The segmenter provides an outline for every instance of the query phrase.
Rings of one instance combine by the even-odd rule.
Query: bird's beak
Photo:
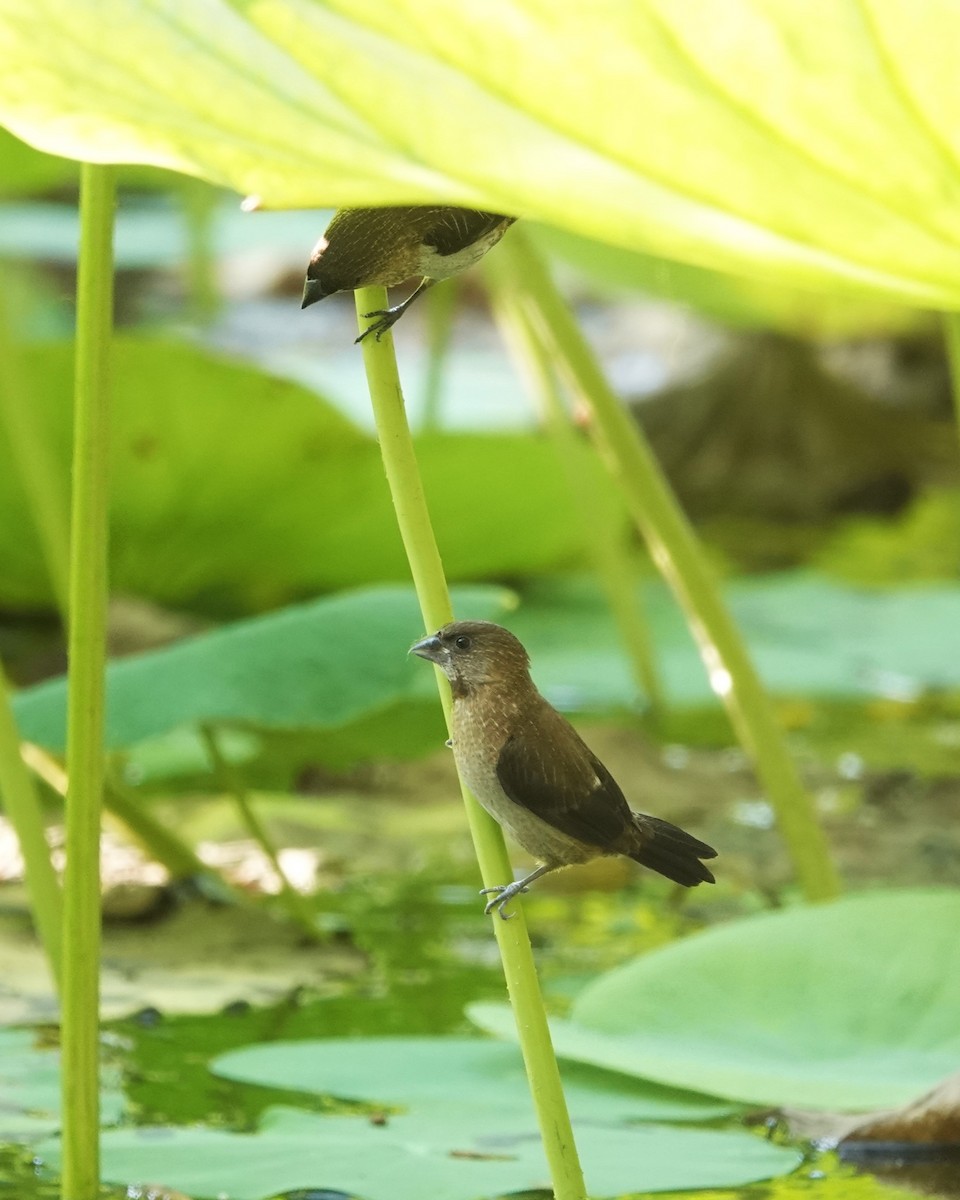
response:
[[[306,278],[304,287],[301,308],[303,309],[324,298],[326,294],[319,280]]]
[[[410,647],[409,653],[414,654],[440,665],[444,657],[444,649],[439,637],[435,635],[431,635],[417,642]]]

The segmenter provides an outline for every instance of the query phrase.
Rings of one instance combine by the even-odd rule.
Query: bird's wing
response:
[[[423,236],[423,242],[435,249],[439,256],[455,255],[493,231],[507,219],[503,215],[484,211],[447,207],[434,210],[437,216]]]
[[[556,731],[563,737],[541,737],[542,731],[525,729],[514,733],[505,743],[498,758],[496,773],[503,791],[515,803],[527,809],[548,824],[578,841],[605,848],[612,848],[632,825],[632,815],[620,788],[607,770],[559,715],[554,713],[562,724]]]

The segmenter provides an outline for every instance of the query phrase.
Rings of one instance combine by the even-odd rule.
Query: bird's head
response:
[[[314,248],[306,274],[301,308],[305,308],[314,303],[345,289],[331,276],[329,259],[323,258],[329,246],[327,238],[323,235]]]
[[[462,696],[485,684],[527,680],[529,676],[529,658],[523,646],[515,636],[503,627],[487,621],[457,621],[449,624],[413,645],[410,652],[435,663],[450,680],[455,695]]]
[[[338,210],[312,252],[306,274],[302,303],[303,308],[336,293],[373,285],[392,286],[420,273],[419,260],[423,239],[424,225],[437,210],[429,207],[382,207]]]
[[[336,235],[336,216],[327,231],[318,241],[312,252],[305,279],[301,308],[305,308],[340,291],[350,291],[364,284],[365,262],[362,254],[358,253],[346,237]],[[332,233],[333,241],[329,240]]]

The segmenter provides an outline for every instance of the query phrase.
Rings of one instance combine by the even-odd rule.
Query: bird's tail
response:
[[[717,851],[710,846],[667,821],[643,814],[633,814],[640,836],[640,846],[630,853],[630,857],[641,864],[684,886],[692,887],[704,882],[715,883],[714,875],[700,859],[717,857]]]

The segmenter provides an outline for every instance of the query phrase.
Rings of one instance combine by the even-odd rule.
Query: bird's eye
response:
[[[457,649],[465,651],[470,649],[471,643],[471,639],[465,635],[458,635],[455,640],[455,645]]]

